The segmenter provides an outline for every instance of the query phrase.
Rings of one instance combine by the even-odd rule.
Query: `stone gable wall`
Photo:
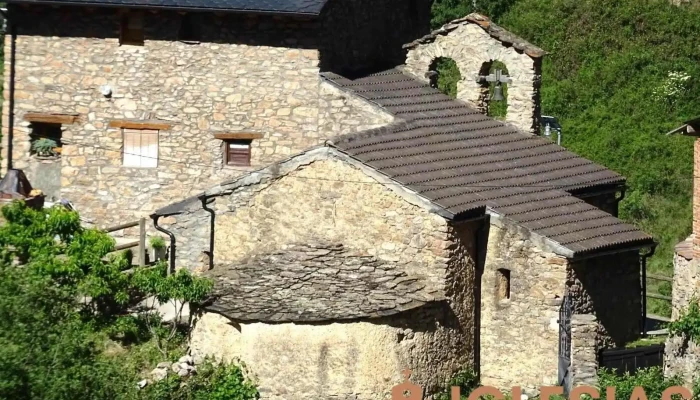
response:
[[[145,46],[119,46],[120,17],[116,9],[104,9],[32,7],[12,10],[12,18],[17,24],[16,56],[15,125],[13,135],[13,167],[34,171],[29,156],[29,123],[22,120],[26,112],[79,113],[78,122],[64,126],[60,196],[70,199],[83,216],[107,224],[134,219],[231,177],[284,158],[336,135],[384,125],[393,120],[390,116],[325,84],[319,76],[318,24],[312,20],[209,13],[199,14],[202,39],[199,44],[187,44],[176,40],[181,16],[175,12],[144,13]],[[159,168],[127,168],[122,166],[122,132],[108,126],[112,119],[162,120],[173,125],[159,133]],[[213,133],[250,132],[263,134],[263,138],[253,141],[251,168],[224,166],[222,141],[214,138]],[[4,101],[2,159],[7,160],[9,101]],[[10,35],[5,36],[5,70],[10,71]],[[114,94],[108,99],[98,89],[103,85],[110,85]],[[5,74],[5,87],[9,87],[9,74]]]
[[[472,366],[474,361],[474,234],[477,224],[448,225],[445,219],[407,201],[354,166],[339,159],[328,158],[313,161],[277,178],[245,186],[215,198],[216,219],[214,268],[233,268],[245,258],[284,250],[298,242],[313,242],[316,238],[337,243],[357,254],[371,255],[382,261],[396,264],[397,269],[419,279],[423,292],[447,299],[390,317],[339,323],[249,324],[206,314],[194,330],[192,348],[199,354],[217,354],[226,357],[240,357],[257,376],[267,399],[326,398],[369,399],[379,398],[401,379],[400,371],[409,367],[415,371],[412,381],[425,385],[426,391],[433,392],[460,368]],[[179,237],[189,242],[191,235],[208,236],[208,231],[194,227],[189,218],[200,213],[192,212],[183,226],[179,215],[173,227]],[[206,240],[198,239],[206,248]]]
[[[442,218],[407,202],[369,176],[342,161],[329,159],[316,161],[277,179],[263,184],[246,187],[228,196],[217,198],[215,205],[216,215],[214,263],[232,265],[247,257],[271,252],[290,244],[318,239],[343,244],[345,248],[376,257],[382,261],[397,263],[413,275],[422,275],[442,292],[450,244],[447,222]]]
[[[508,84],[508,107],[505,122],[513,124],[525,132],[535,133],[539,131],[540,106],[539,89],[541,74],[541,61],[516,50],[493,38],[479,26],[471,23],[465,23],[445,35],[439,35],[432,41],[415,45],[409,50],[406,61],[405,71],[424,81],[429,82],[425,75],[430,69],[433,62],[440,57],[452,58],[456,63],[460,71],[462,79],[457,83],[457,98],[478,109],[483,109],[484,86],[476,81],[476,77],[480,74],[485,63],[500,61],[505,64],[513,81]]]
[[[521,385],[525,393],[533,394],[543,385],[551,385],[557,382],[558,343],[559,328],[557,323],[560,305],[565,292],[567,259],[541,250],[533,244],[526,230],[498,220],[493,220],[489,226],[487,252],[481,280],[481,353],[480,357],[482,382],[486,385],[492,385],[503,389]],[[510,271],[510,299],[499,299],[497,295],[497,269],[506,269]]]

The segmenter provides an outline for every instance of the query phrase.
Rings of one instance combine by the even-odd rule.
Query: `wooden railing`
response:
[[[138,247],[137,262],[139,266],[146,266],[146,238],[145,217],[138,220],[102,229],[102,230],[107,233],[113,232],[138,226],[139,228],[139,240],[122,244],[115,247],[115,251],[125,250],[131,248]]]
[[[664,281],[672,283],[673,279],[670,277],[668,277],[660,275],[651,274],[647,274],[647,279],[655,280],[660,281]],[[649,293],[647,292],[646,296],[650,298],[659,299],[668,301],[672,301],[672,297],[653,293]]]

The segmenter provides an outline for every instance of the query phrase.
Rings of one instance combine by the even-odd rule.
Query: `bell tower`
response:
[[[460,72],[460,78],[457,83],[456,98],[481,111],[532,134],[538,134],[540,125],[540,99],[541,63],[544,51],[494,24],[485,16],[478,14],[471,14],[465,17],[451,22],[427,35],[404,46],[408,51],[404,71],[413,75],[417,78],[429,82],[435,72],[430,70],[436,59],[447,58],[453,59]],[[492,115],[497,102],[507,100],[507,105],[499,115]]]

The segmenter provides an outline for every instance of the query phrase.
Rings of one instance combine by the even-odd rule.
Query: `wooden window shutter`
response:
[[[251,158],[251,140],[227,140],[224,142],[225,148],[225,162],[227,165],[250,166]]]
[[[123,129],[123,165],[127,167],[154,168],[158,166],[158,131],[150,130]]]

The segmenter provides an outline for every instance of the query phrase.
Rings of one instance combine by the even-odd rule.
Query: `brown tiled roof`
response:
[[[450,213],[456,219],[482,212],[487,208],[557,243],[576,255],[615,248],[653,243],[651,236],[572,195],[579,192],[622,185],[626,179],[618,174],[564,149],[549,140],[521,132],[516,128],[493,119],[397,70],[393,69],[356,79],[349,79],[333,73],[322,74],[328,81],[377,105],[397,117],[398,122],[389,126],[339,137],[333,143],[334,147],[411,189]]]

